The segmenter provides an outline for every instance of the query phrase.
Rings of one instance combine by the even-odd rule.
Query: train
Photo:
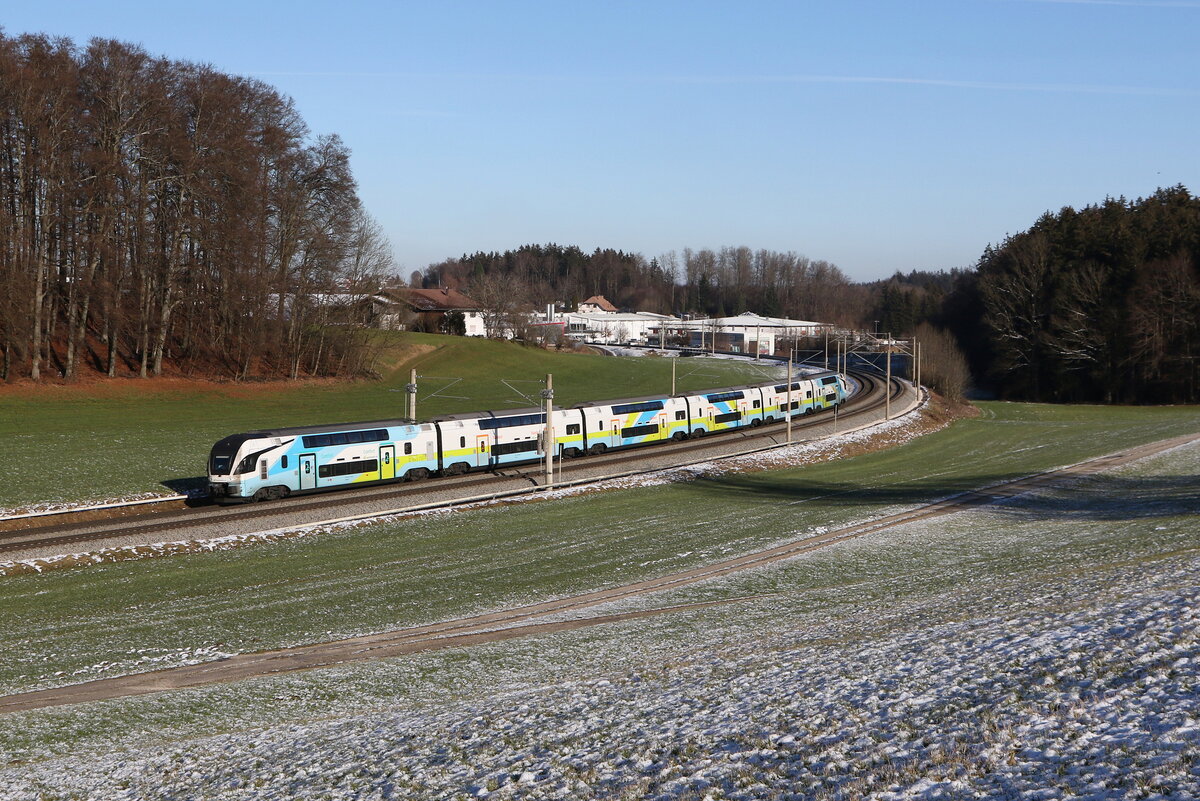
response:
[[[446,415],[421,422],[403,419],[267,429],[229,435],[216,443],[210,453],[207,472],[210,497],[220,503],[271,500],[347,487],[457,475],[543,460],[547,425],[543,409],[531,408]],[[552,408],[553,447],[556,458],[568,458],[697,437],[784,420],[787,415],[802,416],[837,407],[849,397],[847,378],[835,372],[825,372],[782,382],[763,383],[680,395],[665,395],[581,403],[570,408]]]

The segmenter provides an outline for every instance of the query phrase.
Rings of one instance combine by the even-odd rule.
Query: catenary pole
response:
[[[891,370],[892,355],[891,348],[891,333],[887,335],[888,342],[885,346],[886,372],[885,420],[890,420],[890,392]]]
[[[407,416],[411,421],[416,422],[417,386],[417,373],[415,368],[410,371],[410,380],[406,387],[408,405]]]
[[[786,427],[786,441],[789,446],[792,442],[792,406],[793,362],[793,355],[791,350],[789,350],[787,377],[786,403],[787,407],[785,411]]]
[[[553,483],[553,458],[554,450],[553,413],[553,389],[552,374],[546,374],[546,389],[541,393],[544,400],[545,430],[544,434],[545,470],[545,487],[549,488]]]
[[[921,343],[917,342],[916,353],[917,385],[918,389],[921,385],[922,375],[922,363],[921,359],[922,351]]]

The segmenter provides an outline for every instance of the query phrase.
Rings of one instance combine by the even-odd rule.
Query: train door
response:
[[[317,481],[316,458],[315,454],[301,454],[300,458],[299,490],[314,489],[317,487]]]
[[[623,444],[621,436],[621,422],[615,419],[611,421],[611,447],[617,447]]]
[[[480,467],[485,467],[489,465],[489,437],[486,435],[476,435],[475,462],[475,466]]]
[[[395,445],[380,446],[379,462],[380,466],[380,480],[387,480],[395,478]]]

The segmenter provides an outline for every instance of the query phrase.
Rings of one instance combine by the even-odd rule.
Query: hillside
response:
[[[1093,797],[1183,797],[1200,789],[1192,769],[1200,738],[1190,709],[1200,656],[1195,630],[1200,568],[1193,486],[1200,450],[1191,445],[1094,477],[927,522],[905,525],[764,568],[608,607],[607,613],[717,601],[720,605],[574,631],[197,690],[0,717],[1,794],[164,795],[219,799],[244,794],[525,798],[749,798],[791,791],[842,798],[985,797],[1053,788]],[[559,500],[427,515],[260,548],[9,579],[0,583],[0,626],[16,633],[0,681],[7,692],[429,621],[666,573],[1001,480],[1200,428],[1197,409],[1125,409],[986,404],[982,415],[893,450],[807,468],[726,474],[715,469],[697,480]]]
[[[135,493],[163,494],[203,486],[202,470],[212,444],[228,434],[264,427],[403,418],[410,368],[419,371],[418,417],[478,410],[537,406],[547,372],[555,376],[556,404],[569,405],[587,400],[667,392],[671,384],[671,364],[660,358],[627,359],[535,349],[508,342],[424,334],[378,332],[376,346],[384,376],[379,380],[312,380],[293,382],[221,382],[175,379],[113,380],[67,385],[0,385],[0,436],[6,441],[6,480],[0,487],[0,509],[40,502],[66,503],[119,497]],[[728,386],[762,378],[770,368],[721,360],[691,359],[679,363],[678,385],[681,390]],[[44,470],[48,449],[55,454],[56,470]]]

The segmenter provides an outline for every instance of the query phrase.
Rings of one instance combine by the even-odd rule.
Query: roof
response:
[[[578,319],[606,324],[625,321],[634,322],[653,322],[668,321],[676,319],[670,316],[646,312],[596,313],[588,313],[573,312],[563,314],[563,318]]]
[[[430,289],[397,288],[385,290],[382,294],[398,301],[406,303],[418,311],[478,310],[481,306],[464,294],[455,289],[444,288]]]
[[[683,322],[683,326],[691,328],[708,328],[715,325],[720,328],[801,328],[827,327],[831,324],[813,321],[795,320],[783,318],[764,317],[751,312],[745,312],[740,315],[731,317],[695,319]]]
[[[595,295],[579,304],[580,306],[587,305],[594,305],[607,312],[617,312],[618,309],[602,295]]]

